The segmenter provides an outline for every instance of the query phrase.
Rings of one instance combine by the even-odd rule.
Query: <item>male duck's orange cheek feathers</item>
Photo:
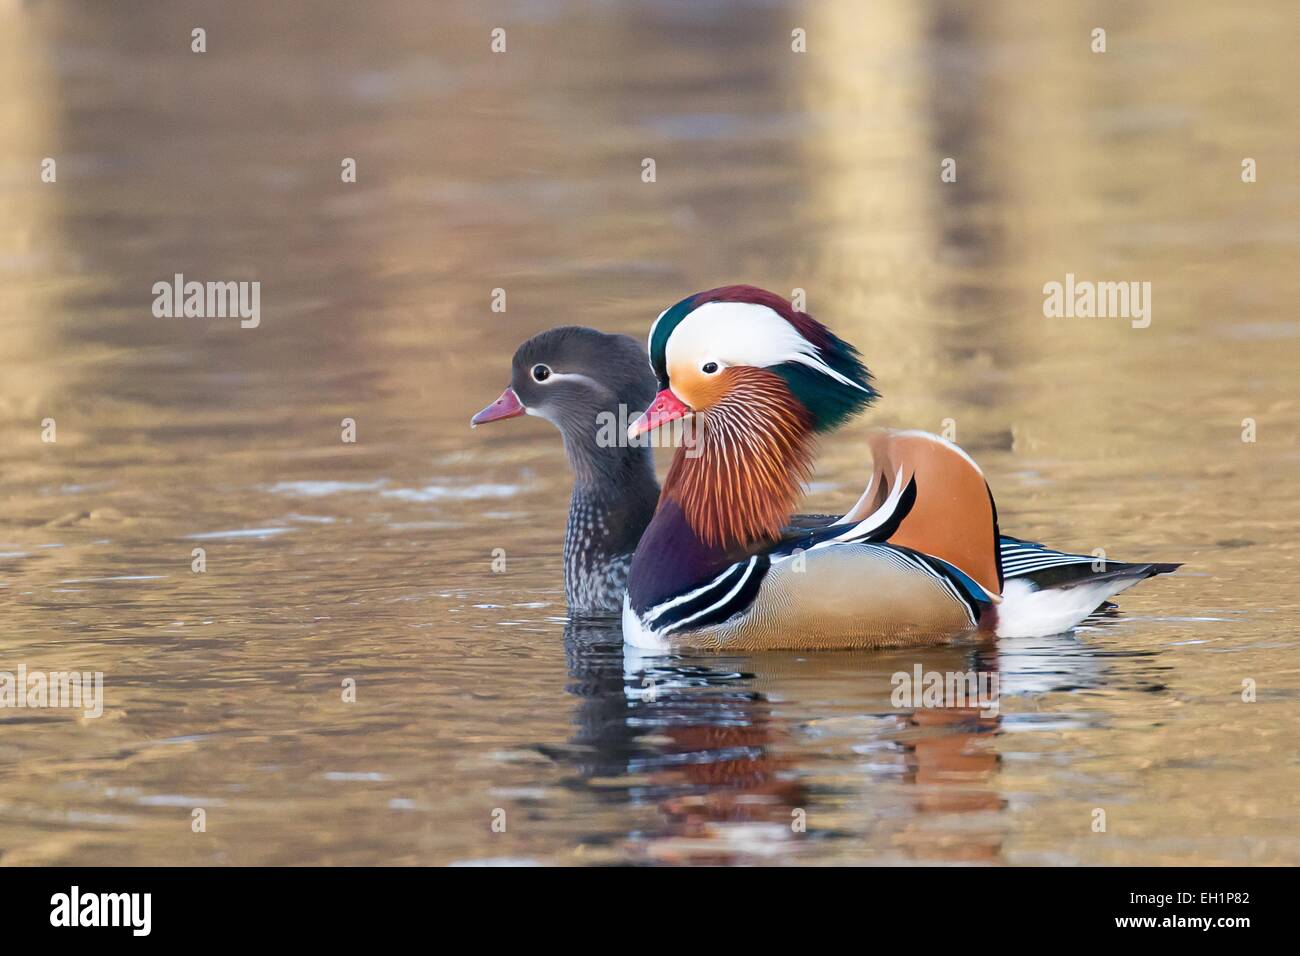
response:
[[[1000,600],[1001,584],[997,520],[992,497],[981,471],[961,449],[926,432],[879,430],[869,436],[874,472],[866,493],[840,522],[847,524],[863,520],[876,511],[898,487],[905,488],[915,478],[916,499],[896,529],[885,539],[890,543],[942,559],[965,573],[984,589],[995,603]]]
[[[733,367],[710,377],[707,387],[721,396],[697,416],[698,425],[690,445],[678,450],[664,484],[663,498],[676,501],[697,537],[708,546],[743,550],[756,543],[778,539],[812,472],[813,438],[810,418],[779,376],[766,370],[749,367]]]
[[[714,406],[729,394],[743,376],[740,369],[725,369],[712,375],[704,373],[692,363],[678,362],[668,367],[670,387],[675,394],[695,411],[704,411]]]

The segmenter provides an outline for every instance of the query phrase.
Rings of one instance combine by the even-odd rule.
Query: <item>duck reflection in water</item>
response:
[[[956,671],[996,665],[997,656],[978,646],[949,646],[858,654],[769,654],[746,657],[646,655],[623,645],[615,622],[572,620],[565,633],[570,692],[578,699],[570,745],[548,755],[571,764],[600,800],[643,805],[655,811],[656,822],[624,837],[633,856],[651,862],[740,863],[795,858],[815,845],[854,838],[844,819],[845,806],[861,802],[888,827],[903,825],[890,839],[904,857],[947,861],[996,860],[1001,850],[1000,828],[969,828],[961,845],[929,840],[916,815],[999,811],[1003,801],[991,784],[999,766],[997,754],[984,744],[1000,728],[1000,716],[981,716],[979,707],[892,708],[890,676],[920,663],[925,670]],[[768,691],[804,679],[845,691],[857,714],[807,720],[773,702]],[[813,775],[801,759],[834,760],[843,756],[807,744],[828,735],[849,754],[871,753],[868,784],[810,790],[804,781]],[[878,791],[893,790],[886,799],[896,805],[901,783],[902,815],[872,805]],[[872,729],[863,742],[861,716]]]
[[[780,852],[800,835],[791,825],[797,811],[806,806],[807,794],[789,756],[793,748],[781,744],[790,731],[774,717],[768,698],[754,690],[755,675],[736,668],[734,659],[626,656],[617,621],[570,621],[565,636],[571,693],[579,698],[568,755],[585,782],[594,782],[601,799],[645,804],[657,809],[660,824],[628,836],[633,854],[649,861],[737,862],[747,855]],[[629,779],[632,786],[599,786],[603,782]]]

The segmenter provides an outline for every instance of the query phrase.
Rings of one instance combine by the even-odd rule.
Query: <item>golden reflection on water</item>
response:
[[[0,711],[0,861],[7,863],[908,862],[1221,864],[1298,862],[1295,504],[1300,191],[1288,170],[1296,149],[1297,19],[1290,6],[897,3],[694,5],[315,3],[139,6],[0,3],[0,312],[4,323],[0,407],[4,494],[0,517],[0,668],[103,670],[108,702],[97,720],[49,710]],[[467,417],[501,390],[515,344],[546,326],[574,321],[640,335],[665,304],[725,280],[807,290],[809,309],[861,346],[885,393],[879,409],[824,443],[812,506],[848,505],[866,477],[864,428],[881,422],[955,431],[991,477],[1005,530],[1065,547],[1189,565],[1124,597],[1123,616],[1070,636],[883,653],[646,659],[624,654],[611,627],[565,623],[559,553],[569,486],[556,435],[534,419],[468,432]],[[263,324],[152,319],[150,286],[179,271],[191,278],[262,281]],[[895,709],[889,678],[920,663],[926,671],[996,670],[1005,692],[999,716]],[[1153,322],[1043,319],[1041,286],[1065,276],[1153,282]],[[509,53],[489,55],[488,30],[505,24]],[[1088,52],[1089,30],[1108,25],[1108,53]],[[193,24],[208,26],[209,53],[189,52]],[[808,29],[808,54],[789,52],[792,27]],[[358,159],[358,183],[339,182],[342,157]],[[58,183],[39,182],[43,157],[57,157]],[[1240,182],[1242,157],[1258,159],[1259,182]],[[938,181],[946,156],[957,158],[958,183]],[[640,182],[643,157],[657,159],[658,182]],[[505,315],[488,309],[495,287],[509,292]],[[191,572],[193,548],[206,549],[207,572]],[[193,809],[207,810],[207,832],[191,832]],[[360,441],[339,441],[350,416]]]

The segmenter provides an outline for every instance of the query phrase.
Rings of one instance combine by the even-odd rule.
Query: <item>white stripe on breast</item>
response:
[[[710,613],[723,606],[738,594],[752,574],[759,557],[755,556],[750,559],[746,569],[735,586],[720,600],[714,604],[668,626],[669,631],[683,629],[693,621]]]
[[[649,620],[681,604],[700,596],[710,589],[716,587],[720,581],[732,573],[738,565],[734,564],[729,566],[719,575],[705,584],[689,592],[685,593],[658,605],[653,606],[646,611],[645,618]]]

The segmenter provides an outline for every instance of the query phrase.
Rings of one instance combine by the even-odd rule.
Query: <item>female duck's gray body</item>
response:
[[[548,330],[524,342],[513,355],[511,384],[494,403],[473,416],[472,425],[527,414],[547,419],[559,429],[574,477],[564,548],[565,597],[571,611],[580,614],[612,614],[620,612],[632,555],[655,509],[659,494],[649,443],[628,443],[619,425],[621,405],[624,423],[648,406],[656,391],[645,348],[629,336],[602,333],[589,328],[566,326]]]
[[[615,613],[621,611],[632,555],[643,531],[653,514],[658,495],[649,448],[632,450],[641,454],[623,456],[616,474],[585,481],[576,479],[571,499],[564,545],[566,601],[573,611]]]

